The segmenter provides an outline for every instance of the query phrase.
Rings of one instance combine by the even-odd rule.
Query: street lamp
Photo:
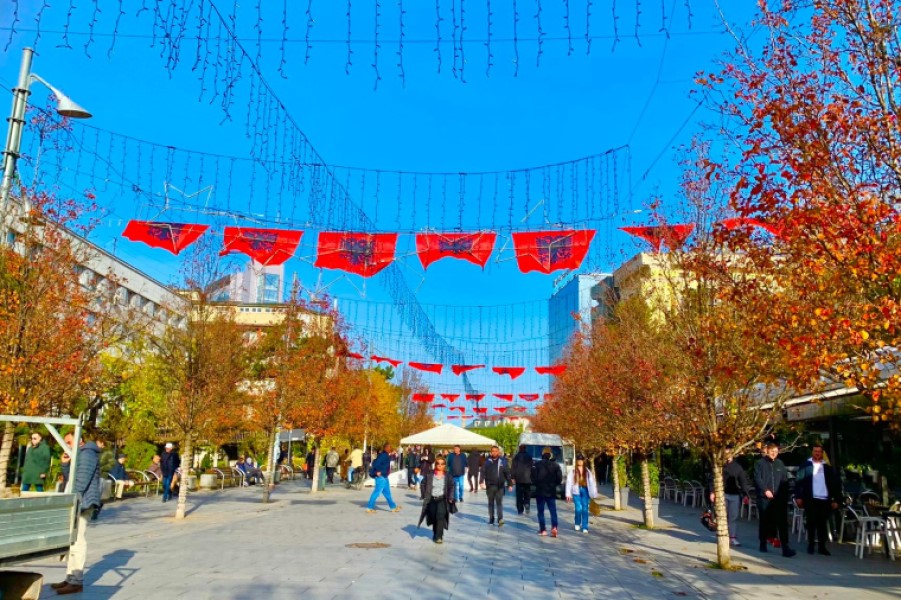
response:
[[[3,177],[0,186],[0,208],[5,209],[8,205],[11,188],[16,169],[16,163],[20,155],[22,130],[25,122],[26,107],[32,81],[39,81],[51,90],[57,101],[57,113],[65,117],[74,118],[91,118],[91,114],[41,77],[31,72],[33,53],[32,48],[24,48],[17,87],[13,89],[13,99],[11,115],[8,119],[9,125],[8,133],[3,154]]]

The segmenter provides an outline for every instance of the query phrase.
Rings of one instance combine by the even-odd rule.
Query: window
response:
[[[264,273],[260,277],[258,281],[257,298],[257,302],[266,303],[275,303],[279,302],[279,290],[281,282],[281,277],[277,274]]]

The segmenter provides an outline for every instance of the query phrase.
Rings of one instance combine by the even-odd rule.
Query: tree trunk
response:
[[[717,522],[717,564],[722,568],[728,568],[731,563],[728,523],[725,494],[724,493],[723,466],[721,458],[715,455],[713,458],[713,485],[715,497],[715,514]]]
[[[624,483],[619,481],[618,463],[619,455],[615,454],[612,457],[612,462],[613,488],[614,510],[622,510],[623,508],[620,501],[620,491],[622,483]]]
[[[272,431],[269,442],[269,458],[268,463],[269,467],[266,474],[262,498],[263,503],[269,503],[271,491],[274,486],[275,474],[277,468],[276,461],[276,454],[275,449],[278,442],[278,427],[274,427]]]
[[[654,527],[653,509],[653,496],[650,483],[649,464],[647,455],[643,453],[641,461],[642,491],[643,494],[644,508],[643,512],[644,516],[644,523],[646,528],[651,529]]]
[[[314,445],[314,463],[313,478],[311,490],[314,493],[319,491],[320,456],[319,447]]]
[[[11,454],[15,432],[15,425],[11,422],[6,422],[4,426],[2,441],[0,445],[0,488],[7,488],[7,476],[9,461]]]
[[[193,449],[191,437],[189,436],[184,439],[182,446],[181,467],[182,471],[179,482],[179,493],[175,518],[178,519],[184,519],[186,515],[186,507],[188,492],[188,479],[193,462]]]

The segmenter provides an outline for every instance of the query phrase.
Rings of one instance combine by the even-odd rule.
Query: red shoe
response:
[[[781,543],[779,539],[778,538],[774,538],[772,542],[773,547],[776,548],[781,548]]]
[[[558,529],[555,527],[554,526],[551,530],[551,537],[552,537],[556,538],[558,534]]]

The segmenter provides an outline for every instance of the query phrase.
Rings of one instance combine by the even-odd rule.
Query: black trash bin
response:
[[[39,600],[41,590],[43,583],[43,577],[40,573],[16,571],[0,571],[0,600]]]

